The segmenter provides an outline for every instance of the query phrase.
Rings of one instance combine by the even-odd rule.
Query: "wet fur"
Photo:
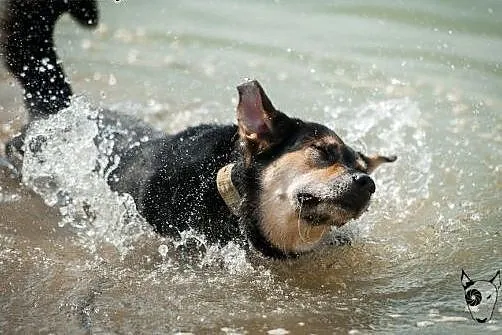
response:
[[[366,175],[379,165],[396,159],[380,156],[368,157],[351,149],[331,130],[321,125],[291,118],[275,109],[258,82],[249,82],[239,86],[238,125],[202,125],[189,128],[175,135],[166,135],[153,131],[150,127],[108,111],[103,112],[105,124],[125,124],[138,136],[148,136],[149,140],[132,149],[127,146],[127,140],[116,146],[114,154],[121,155],[120,164],[109,177],[108,184],[117,192],[126,192],[132,195],[140,212],[162,235],[176,236],[183,230],[192,228],[206,235],[209,241],[225,244],[230,241],[238,241],[244,245],[249,241],[254,248],[266,256],[280,258],[294,256],[314,249],[330,230],[330,226],[340,226],[359,215],[365,210],[374,187],[373,181]],[[26,106],[31,119],[46,116],[68,106],[72,92],[53,47],[52,35],[56,21],[61,14],[68,12],[83,25],[95,26],[98,18],[96,2],[91,0],[48,0],[41,6],[42,1],[11,0],[7,2],[5,16],[2,22],[4,61],[7,67],[23,86]],[[232,173],[232,180],[242,198],[239,216],[233,215],[218,193],[215,180],[218,170],[230,163],[235,163]],[[23,151],[22,136],[9,143],[10,152]],[[48,70],[41,73],[31,69],[43,66]],[[50,70],[42,59],[49,59]],[[26,21],[26,15],[34,18]]]

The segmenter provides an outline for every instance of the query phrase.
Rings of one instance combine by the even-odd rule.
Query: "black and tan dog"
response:
[[[365,212],[376,186],[369,175],[381,163],[394,161],[396,157],[366,156],[350,148],[333,131],[322,125],[289,117],[275,108],[257,81],[248,81],[238,87],[237,125],[202,125],[189,128],[175,135],[160,135],[147,127],[132,124],[137,133],[148,133],[151,140],[133,148],[117,146],[114,153],[121,156],[120,164],[110,176],[108,182],[114,191],[131,193],[141,214],[162,234],[175,236],[181,231],[192,228],[206,235],[209,240],[223,244],[236,239],[247,240],[256,249],[268,256],[285,257],[297,255],[314,249],[333,226],[341,226]],[[23,86],[25,102],[32,119],[55,113],[69,105],[72,92],[54,51],[52,34],[57,18],[67,11],[82,25],[93,26],[97,23],[98,11],[94,0],[12,0],[7,3],[6,14],[3,21],[3,50],[6,65]],[[11,155],[17,151],[29,150],[29,144],[21,148],[22,136],[8,144]]]

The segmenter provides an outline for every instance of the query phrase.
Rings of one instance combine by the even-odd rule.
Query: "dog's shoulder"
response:
[[[163,187],[170,186],[174,180],[181,185],[185,185],[195,179],[206,179],[215,180],[217,170],[231,162],[235,152],[237,127],[230,125],[226,126],[216,125],[200,125],[195,127],[190,127],[175,135],[164,138],[150,144],[149,153],[155,159],[153,167],[155,171],[152,179],[152,183],[156,180]]]
[[[176,134],[145,142],[125,154],[114,175],[115,182],[111,182],[113,188],[118,191],[131,194],[136,201],[138,208],[148,221],[152,223],[158,231],[172,235],[169,226],[169,222],[178,222],[173,229],[179,231],[195,225],[202,220],[197,216],[205,217],[204,223],[211,222],[216,224],[202,226],[197,229],[209,235],[222,234],[211,230],[213,226],[227,225],[227,222],[214,223],[223,217],[221,213],[228,211],[216,188],[216,175],[218,170],[236,158],[237,125],[212,125],[204,124],[188,128]]]

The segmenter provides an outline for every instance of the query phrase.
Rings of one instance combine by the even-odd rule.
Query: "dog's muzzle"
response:
[[[333,224],[338,226],[343,224],[348,220],[358,217],[368,206],[371,196],[375,191],[375,185],[372,179],[367,174],[361,173],[348,173],[337,177],[327,184],[321,184],[315,185],[301,189],[295,196],[301,218],[312,224],[324,224],[331,221]]]

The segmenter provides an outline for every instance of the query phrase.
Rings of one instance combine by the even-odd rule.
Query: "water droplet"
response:
[[[116,77],[112,74],[110,74],[109,77],[108,83],[111,87],[112,86],[116,85],[117,82]]]
[[[165,259],[167,255],[168,251],[168,246],[164,244],[160,244],[162,245],[159,245],[158,250],[159,253],[163,259]]]

